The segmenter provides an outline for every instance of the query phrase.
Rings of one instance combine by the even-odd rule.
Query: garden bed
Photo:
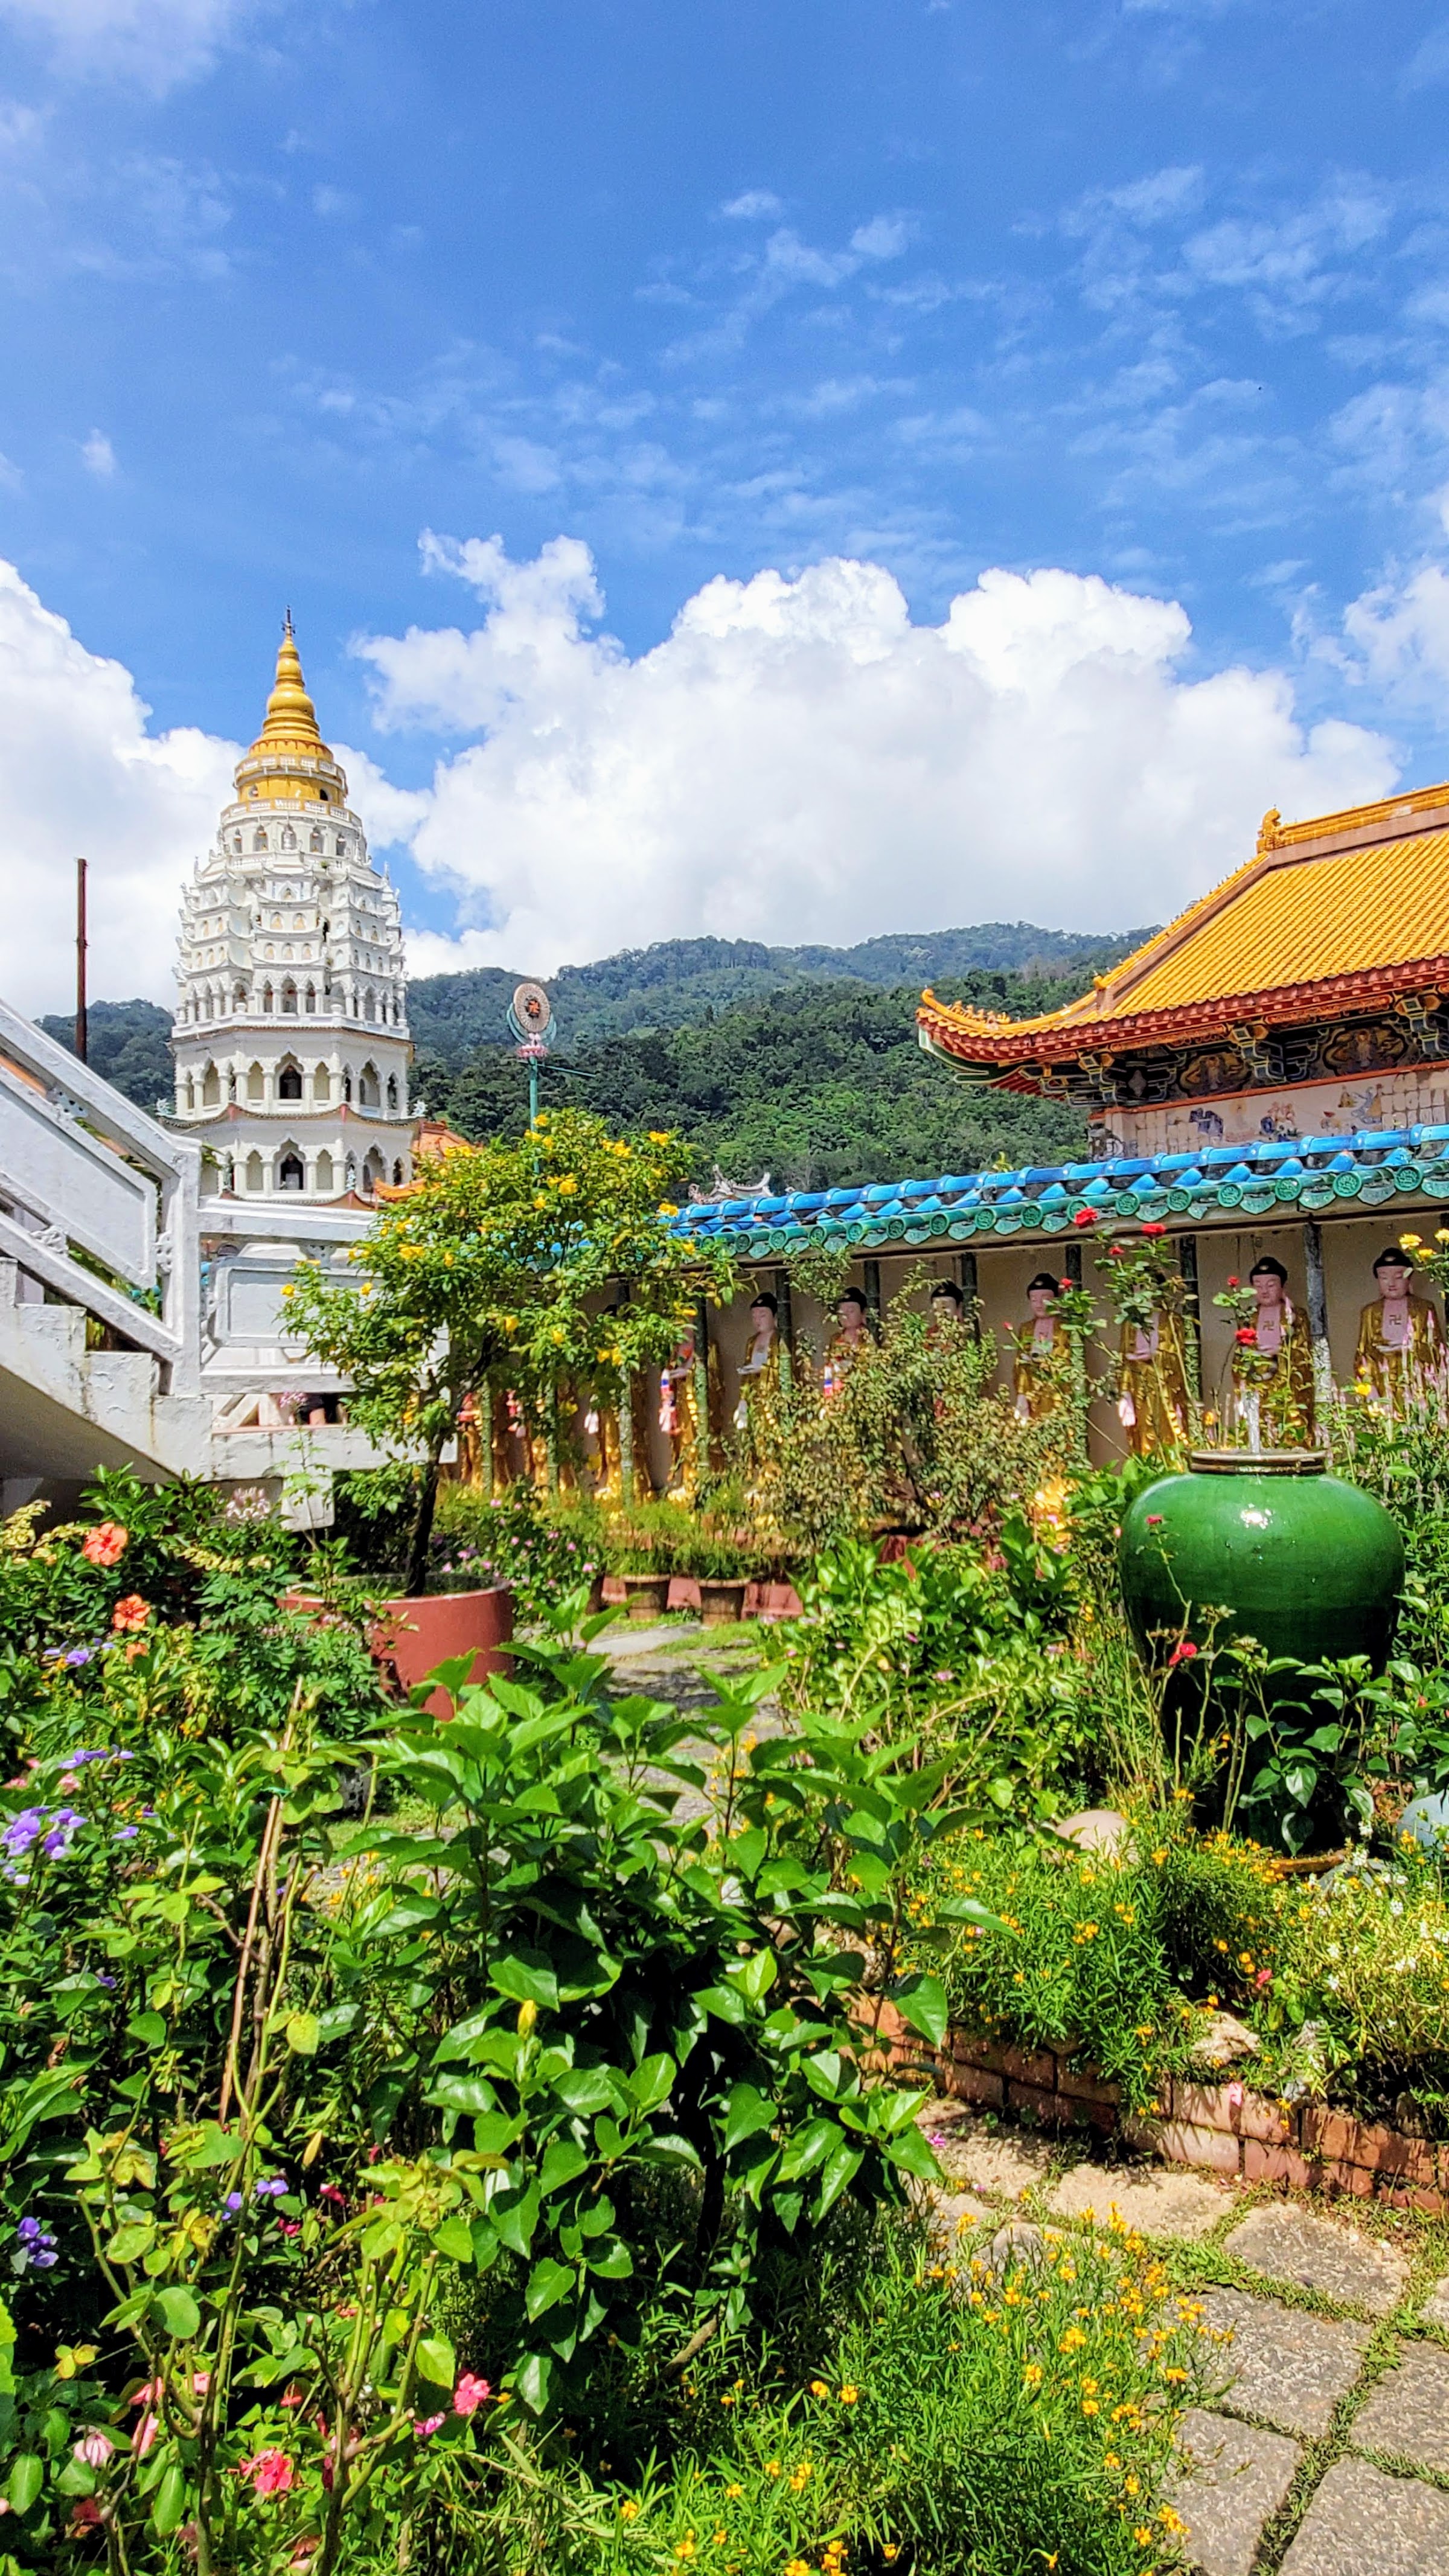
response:
[[[894,2065],[932,2077],[941,2093],[1045,2127],[1095,2131],[1171,2164],[1206,2169],[1231,2178],[1383,2202],[1437,2216],[1449,2214],[1449,2143],[1419,2139],[1318,2102],[1288,2103],[1257,2092],[1236,2077],[1216,2083],[1172,2076],[1155,2112],[1136,2113],[1124,2107],[1122,2089],[1067,2050],[1028,2050],[952,2028],[938,2052],[914,2037],[891,2005],[883,2006],[878,2030]]]

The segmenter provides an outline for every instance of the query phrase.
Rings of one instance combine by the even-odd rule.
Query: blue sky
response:
[[[1113,640],[1114,669],[1146,651],[1182,718],[1223,704],[1181,696],[1218,673],[1252,674],[1283,723],[1207,836],[1213,870],[1263,788],[1353,794],[1444,771],[1449,284],[1449,17],[1395,0],[1110,0],[1057,9],[1028,0],[456,0],[248,7],[229,0],[0,0],[0,555],[85,649],[130,673],[156,739],[189,727],[222,744],[252,731],[281,606],[290,600],[327,729],[429,805],[396,805],[397,865],[414,922],[474,945],[509,925],[545,947],[551,900],[547,832],[588,831],[589,807],[541,822],[495,882],[466,837],[516,831],[522,769],[482,779],[501,685],[535,737],[560,721],[559,703],[497,677],[471,702],[357,646],[472,628],[516,667],[518,602],[459,578],[446,542],[497,538],[513,567],[565,539],[590,555],[540,601],[567,705],[636,671],[707,585],[849,560],[892,577],[923,634],[986,572],[1060,572],[1185,611],[1191,642]],[[697,847],[652,803],[655,866],[629,883],[620,940],[733,922],[768,935],[770,825],[817,794],[812,764],[771,768],[748,902],[737,879],[712,911],[686,889],[735,877],[727,849]],[[784,871],[777,936],[896,926],[878,846],[841,885],[810,861]],[[1099,828],[1027,894],[1080,918],[1141,918],[1135,859],[1115,910],[1111,851]],[[959,920],[1018,907],[976,885],[925,857],[921,891]],[[689,742],[705,720],[675,651],[667,694]],[[608,933],[571,895],[560,846],[567,934]],[[642,829],[634,809],[604,818],[603,847]],[[1046,712],[1043,759],[1083,715]],[[726,768],[760,748],[729,719]],[[871,656],[833,625],[829,653]],[[1006,792],[999,759],[970,790]],[[609,713],[586,720],[593,764]]]

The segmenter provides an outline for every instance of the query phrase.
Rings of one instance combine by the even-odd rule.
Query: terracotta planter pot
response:
[[[476,1683],[491,1673],[509,1673],[513,1662],[507,1649],[513,1630],[513,1593],[508,1586],[474,1591],[396,1599],[386,1603],[373,1634],[374,1651],[392,1661],[404,1689],[410,1689],[442,1662],[472,1650],[473,1660],[469,1678]],[[441,1688],[430,1695],[426,1709],[436,1717],[447,1713],[449,1702]]]
[[[798,1619],[802,1614],[802,1604],[794,1585],[788,1582],[752,1581],[746,1587],[743,1616],[769,1624],[785,1620]]]
[[[701,1617],[706,1626],[738,1622],[743,1617],[747,1583],[745,1578],[701,1578],[698,1585]]]
[[[662,1617],[667,1608],[670,1577],[666,1575],[628,1574],[622,1578],[625,1588],[629,1619],[642,1621]]]

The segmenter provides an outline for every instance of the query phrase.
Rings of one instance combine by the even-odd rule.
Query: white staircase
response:
[[[188,1474],[278,1494],[305,1526],[331,1520],[330,1481],[335,1470],[379,1464],[378,1452],[343,1423],[298,1430],[279,1420],[278,1396],[310,1388],[345,1394],[335,1377],[283,1340],[281,1287],[298,1256],[337,1258],[367,1225],[360,1213],[315,1209],[302,1213],[200,1198],[200,1149],[159,1125],[0,1000],[0,1505],[11,1510],[37,1490],[78,1486],[103,1466],[129,1465],[150,1481]],[[247,1395],[263,1397],[260,1420],[248,1414]]]

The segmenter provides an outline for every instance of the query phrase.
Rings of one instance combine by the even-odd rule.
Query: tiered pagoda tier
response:
[[[346,775],[321,736],[288,615],[261,734],[236,769],[236,799],[222,811],[215,843],[185,889],[178,966],[179,1004],[173,1029],[176,1122],[203,1143],[211,1188],[249,1196],[288,1193],[318,1202],[370,1195],[379,1184],[401,1185],[411,1177],[412,1119],[409,1104],[405,963],[396,893],[369,857],[361,821],[349,807]]]

